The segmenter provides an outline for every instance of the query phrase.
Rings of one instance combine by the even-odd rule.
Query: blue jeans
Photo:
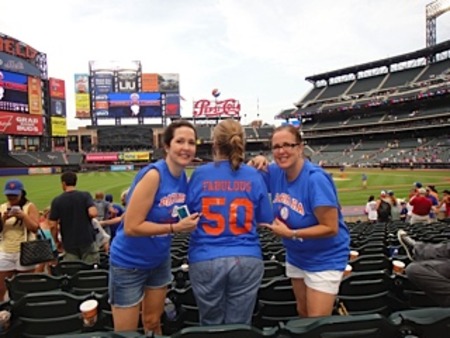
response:
[[[144,297],[145,288],[157,289],[162,288],[170,284],[173,278],[171,271],[171,263],[170,258],[154,269],[135,269],[118,267],[111,265],[110,267],[109,290],[109,302],[112,306],[119,307],[131,307],[140,303]]]
[[[263,261],[259,258],[244,256],[238,256],[234,257],[226,257],[189,264],[189,273],[196,301],[199,308],[200,322],[201,325],[235,324],[251,324],[252,316],[254,310],[258,292],[264,272],[264,268]]]

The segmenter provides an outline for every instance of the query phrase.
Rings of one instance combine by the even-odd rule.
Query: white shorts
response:
[[[339,291],[339,287],[343,276],[343,271],[334,270],[330,270],[315,272],[309,272],[298,268],[291,264],[286,261],[286,275],[290,278],[294,278],[303,279],[307,287],[322,292],[330,294],[337,295]]]
[[[35,265],[29,266],[24,266],[20,265],[20,252],[16,253],[8,253],[0,252],[0,271],[29,271],[34,270],[36,266]]]

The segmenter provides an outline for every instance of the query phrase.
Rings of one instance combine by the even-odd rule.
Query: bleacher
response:
[[[251,327],[239,325],[221,325],[221,335],[212,327],[198,327],[198,310],[189,280],[187,251],[189,244],[189,234],[178,234],[174,237],[171,249],[173,281],[167,296],[175,307],[175,312],[162,317],[164,337],[233,337],[239,332],[238,336],[265,337],[267,333],[271,337],[317,337],[318,332],[327,332],[333,337],[378,337],[382,333],[387,337],[406,337],[406,333],[420,337],[446,337],[447,331],[439,331],[446,325],[450,325],[450,309],[438,308],[436,304],[409,281],[406,275],[394,273],[392,269],[392,260],[400,260],[406,264],[410,262],[396,235],[398,229],[404,229],[418,240],[435,243],[450,240],[450,220],[435,222],[425,227],[421,224],[411,225],[400,222],[369,224],[365,223],[348,223],[351,238],[350,249],[358,251],[358,258],[348,261],[353,269],[342,281],[333,316],[321,318],[298,318],[295,299],[290,281],[285,275],[285,250],[279,238],[266,229],[259,230],[264,262],[264,274],[258,295],[258,305],[255,309]],[[43,337],[52,334],[68,337],[121,337],[120,333],[112,333],[113,327],[111,310],[107,301],[108,283],[108,255],[103,253],[100,265],[91,265],[81,262],[60,262],[52,268],[52,275],[37,273],[20,274],[6,281],[11,299],[0,306],[12,312],[11,328],[1,333],[0,337]],[[100,305],[98,320],[94,327],[84,327],[79,312],[80,303],[88,299],[96,299]],[[132,337],[144,337],[142,331]]]

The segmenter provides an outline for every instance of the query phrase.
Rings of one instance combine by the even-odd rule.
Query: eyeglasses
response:
[[[278,151],[282,149],[285,151],[290,150],[291,150],[295,147],[301,144],[298,143],[284,143],[280,145],[273,145],[272,148],[273,151]]]

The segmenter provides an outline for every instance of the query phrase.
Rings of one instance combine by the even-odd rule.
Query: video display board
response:
[[[28,76],[16,73],[5,71],[0,71],[0,111],[23,113],[29,113],[29,107],[28,103],[29,99],[28,94]]]
[[[148,117],[162,117],[161,97],[161,93],[108,93],[108,117],[135,117],[139,116]]]

